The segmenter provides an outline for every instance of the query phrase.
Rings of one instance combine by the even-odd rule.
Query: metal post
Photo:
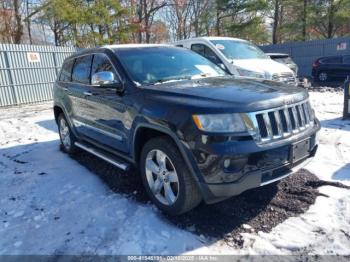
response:
[[[4,52],[5,64],[5,65],[7,69],[9,82],[10,82],[9,84],[11,88],[11,95],[13,99],[14,104],[17,105],[18,103],[17,96],[16,98],[16,93],[14,89],[15,89],[13,78],[13,74],[12,73],[8,56],[8,52],[6,50],[2,52]]]
[[[56,75],[57,78],[59,71],[58,73],[58,68],[56,54],[54,51],[52,52],[55,69]]]
[[[344,103],[343,118],[346,119],[350,119],[350,78],[349,75],[344,83]]]

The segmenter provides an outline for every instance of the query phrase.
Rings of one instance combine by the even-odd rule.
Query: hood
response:
[[[259,72],[263,73],[267,72],[269,75],[281,73],[285,73],[287,72],[292,73],[292,71],[285,65],[277,62],[271,59],[238,59],[236,60],[231,60],[233,61],[233,65],[247,70]]]
[[[189,80],[166,83],[150,86],[142,87],[151,91],[146,98],[161,100],[167,103],[176,103],[187,107],[200,108],[205,111],[214,109],[219,112],[225,112],[228,110],[234,112],[252,112],[277,107],[284,105],[300,102],[308,97],[308,93],[304,89],[287,85],[273,81],[265,80],[258,80],[243,78],[242,79],[231,77],[220,77],[206,78],[194,80]]]

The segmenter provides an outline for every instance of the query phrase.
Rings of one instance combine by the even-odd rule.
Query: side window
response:
[[[222,62],[218,56],[213,52],[215,51],[211,51],[213,50],[206,46],[205,47],[205,55],[204,55],[207,59],[216,64],[222,63]]]
[[[71,80],[71,76],[72,68],[74,63],[74,59],[70,59],[70,60],[65,61],[62,67],[59,79],[59,81],[66,82],[70,82]]]
[[[192,45],[191,46],[191,50],[203,56],[212,62],[216,64],[218,64],[222,63],[218,56],[208,47],[202,44],[194,44]]]
[[[183,48],[183,45],[182,44],[178,44],[177,46],[176,44],[176,47],[180,47]]]
[[[90,55],[86,55],[88,56],[78,57],[76,60],[74,64],[72,75],[72,81],[75,82],[85,84],[90,84],[90,73],[92,56]]]
[[[92,67],[91,76],[96,73],[104,71],[108,71],[113,73],[116,79],[117,77],[117,75],[114,68],[111,63],[107,56],[104,54],[95,54],[93,60]]]
[[[339,58],[338,56],[336,57],[332,57],[324,58],[320,61],[322,61],[322,63],[329,64],[338,64],[342,63],[342,59],[339,55]]]
[[[191,50],[203,56],[205,56],[205,46],[202,44],[192,44],[191,46]]]

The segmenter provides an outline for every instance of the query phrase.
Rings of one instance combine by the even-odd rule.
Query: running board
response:
[[[100,158],[121,169],[125,171],[127,171],[129,168],[129,164],[121,162],[121,161],[111,154],[106,152],[106,153],[101,150],[95,148],[91,146],[84,143],[84,144],[80,142],[76,142],[73,144],[78,147]]]

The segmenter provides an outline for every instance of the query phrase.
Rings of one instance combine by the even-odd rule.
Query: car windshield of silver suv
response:
[[[71,154],[84,150],[125,171],[133,167],[134,171],[139,173],[146,192],[151,201],[162,211],[171,215],[178,215],[193,209],[202,201],[208,204],[214,203],[239,194],[249,189],[259,187],[283,179],[311,160],[317,150],[316,133],[320,129],[320,125],[309,102],[308,91],[279,82],[261,79],[238,78],[231,76],[207,59],[189,50],[165,45],[111,45],[87,50],[76,53],[65,60],[58,78],[54,85],[54,113],[60,136],[62,151]]]

